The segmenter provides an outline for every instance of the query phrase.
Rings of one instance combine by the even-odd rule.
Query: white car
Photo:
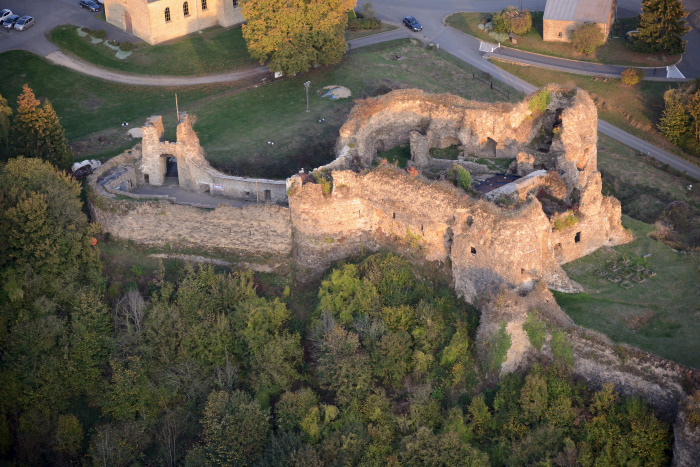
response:
[[[2,9],[4,10],[0,10],[0,23],[4,21],[7,17],[12,16],[12,11],[8,9]]]
[[[14,27],[15,30],[21,31],[25,30],[35,25],[35,22],[33,17],[29,16],[22,16],[17,22]]]

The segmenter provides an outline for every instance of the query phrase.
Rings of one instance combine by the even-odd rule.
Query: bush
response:
[[[574,364],[573,346],[567,339],[566,334],[561,331],[555,331],[552,335],[551,343],[550,344],[555,363],[556,362],[567,368],[572,368]]]
[[[470,191],[471,189],[472,180],[469,171],[468,171],[460,165],[454,164],[448,173],[448,178],[453,181],[456,185],[460,187],[466,191]]]
[[[592,53],[605,42],[603,32],[596,24],[590,23],[583,23],[574,30],[571,34],[572,44],[576,50],[583,54],[590,54]]]
[[[555,231],[559,231],[565,229],[574,225],[578,222],[578,219],[573,212],[569,211],[566,215],[560,216],[555,220],[553,228]]]
[[[357,17],[357,16],[354,10],[353,11],[352,9],[348,11],[348,20],[356,19]]]
[[[492,21],[493,31],[500,34],[504,34],[513,33],[519,35],[529,32],[532,28],[532,16],[528,10],[519,11],[514,7],[509,7],[494,15]]]
[[[369,30],[380,29],[382,24],[380,20],[375,18],[364,17],[366,18],[361,18],[349,19],[347,29],[352,30]]]
[[[629,67],[631,68],[626,69],[621,73],[621,77],[622,83],[629,86],[633,86],[639,83],[643,79],[644,75],[644,71]]]
[[[122,51],[126,52],[134,50],[136,47],[133,43],[126,41],[128,42],[122,42],[119,46]]]
[[[546,339],[546,327],[545,323],[539,320],[536,315],[532,313],[528,313],[526,320],[523,327],[531,344],[539,351],[541,350],[542,346]]]
[[[97,30],[91,31],[91,35],[96,38],[103,39],[104,39],[107,37],[107,33],[105,30],[101,29],[99,30]]]
[[[543,112],[551,102],[552,98],[551,94],[548,90],[544,89],[539,91],[537,95],[529,102],[529,110],[533,112]]]

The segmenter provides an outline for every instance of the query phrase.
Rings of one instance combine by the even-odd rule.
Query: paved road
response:
[[[0,53],[11,50],[27,50],[41,56],[45,56],[52,52],[60,50],[44,36],[48,31],[59,25],[66,24],[73,24],[79,26],[85,26],[91,29],[102,29],[106,30],[110,39],[121,41],[141,42],[138,38],[119,29],[101,20],[97,13],[92,13],[85,9],[79,7],[78,0],[0,0],[0,9],[7,8],[12,10],[16,14],[33,16],[36,22],[35,26],[25,31],[17,31],[11,30],[7,34],[3,28],[0,34]]]
[[[187,77],[147,75],[130,74],[108,70],[71,57],[60,51],[53,51],[45,57],[54,64],[69,68],[81,73],[110,81],[133,85],[154,86],[191,86],[205,84],[233,82],[251,78],[257,78],[262,79],[270,76],[269,68],[265,66],[252,67],[234,71],[210,75]]]
[[[478,50],[479,40],[445,26],[442,21],[445,16],[454,10],[455,6],[468,8],[472,11],[492,11],[512,3],[512,0],[505,2],[467,2],[456,1],[442,0],[435,0],[428,5],[420,0],[376,0],[373,5],[381,17],[397,23],[402,17],[408,14],[418,17],[425,29],[419,33],[408,32],[408,37],[414,37],[438,44],[444,50],[516,89],[527,94],[536,91],[536,87],[510,74],[486,60]],[[665,163],[678,170],[684,171],[694,178],[700,179],[700,168],[678,157],[599,119],[598,130],[605,135],[612,137],[637,150]],[[385,34],[364,38],[363,42],[353,42],[353,48],[383,41]],[[523,7],[529,6],[533,10],[538,2],[523,0]],[[634,8],[634,2],[627,2],[620,0],[619,5]],[[399,34],[395,30],[391,34]]]

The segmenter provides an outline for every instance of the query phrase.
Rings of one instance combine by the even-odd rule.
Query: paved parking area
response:
[[[0,53],[11,50],[23,49],[44,56],[59,49],[46,38],[46,33],[58,25],[67,24],[73,24],[77,26],[85,26],[91,29],[103,29],[107,31],[109,38],[119,41],[130,41],[135,43],[141,41],[136,37],[127,33],[101,19],[102,15],[79,7],[79,0],[0,0],[0,9],[11,9],[14,14],[34,16],[36,22],[35,26],[25,31],[17,31],[11,30],[7,33],[4,28],[0,28]]]

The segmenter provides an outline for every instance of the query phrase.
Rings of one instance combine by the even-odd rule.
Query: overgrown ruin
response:
[[[596,385],[612,381],[623,394],[643,394],[658,408],[674,415],[686,393],[682,386],[685,367],[638,351],[637,368],[616,354],[610,341],[575,327],[557,305],[547,288],[569,292],[580,291],[580,286],[568,278],[561,265],[606,246],[622,245],[633,238],[622,226],[620,201],[603,195],[601,176],[597,169],[597,111],[586,91],[549,86],[515,104],[486,104],[448,95],[431,95],[418,90],[401,90],[359,101],[341,129],[336,147],[337,159],[309,174],[295,174],[285,182],[229,176],[211,169],[186,114],[180,115],[177,143],[164,142],[161,117],[153,117],[143,126],[143,144],[107,162],[89,178],[92,218],[117,237],[159,247],[166,244],[225,250],[248,257],[286,259],[301,277],[319,277],[333,262],[383,248],[409,255],[419,261],[435,262],[451,274],[455,291],[469,301],[507,293],[511,312],[491,305],[484,306],[480,336],[487,336],[497,322],[508,321],[508,332],[522,341],[524,316],[535,307],[569,331],[576,357],[575,372]],[[384,162],[372,170],[377,152],[408,143],[412,146],[409,166],[421,173],[438,173],[456,164],[484,180],[498,171],[479,161],[485,158],[512,159],[508,169],[514,179],[483,195],[466,192],[439,177],[424,177]],[[237,209],[223,204],[212,210],[175,204],[167,197],[136,195],[128,191],[139,184],[163,185],[168,157],[177,157],[178,186],[192,190],[262,202]],[[510,372],[523,365],[536,353],[525,337],[522,345],[510,352],[502,370]],[[455,161],[432,158],[429,149],[456,146],[461,154]]]

